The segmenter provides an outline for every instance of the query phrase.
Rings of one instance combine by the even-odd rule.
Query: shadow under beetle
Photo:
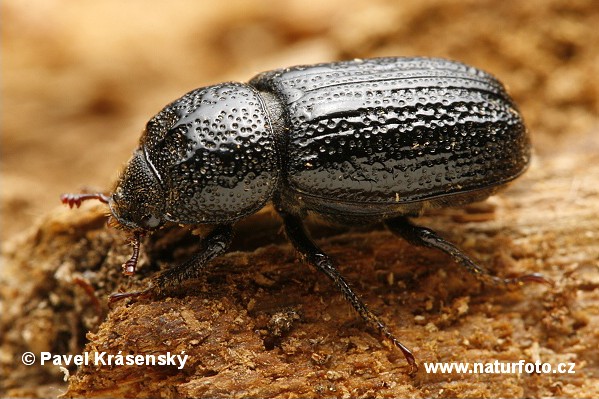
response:
[[[526,282],[549,282],[537,273],[507,280],[492,276],[453,245],[429,229],[412,224],[407,217],[420,215],[426,208],[461,205],[485,199],[526,170],[531,155],[528,135],[518,110],[500,82],[487,73],[457,62],[430,58],[376,58],[288,68],[261,73],[247,83],[225,83],[197,89],[172,102],[149,121],[137,147],[111,194],[65,194],[61,200],[71,207],[91,198],[108,204],[114,223],[131,231],[135,252],[123,266],[125,275],[135,273],[141,236],[170,222],[182,225],[212,224],[214,228],[205,238],[205,249],[187,261],[154,277],[145,291],[112,295],[114,299],[145,294],[159,294],[181,281],[199,275],[210,260],[224,253],[230,245],[234,223],[271,202],[284,222],[286,234],[301,257],[329,277],[363,319],[378,330],[403,352],[412,373],[418,370],[414,356],[366,306],[339,273],[330,258],[310,239],[302,220],[310,213],[330,221],[348,224],[366,224],[383,221],[392,232],[415,245],[439,249],[482,280],[495,284],[518,284]]]

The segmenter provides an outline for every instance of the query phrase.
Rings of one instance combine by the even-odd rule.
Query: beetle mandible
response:
[[[458,62],[441,59],[388,57],[292,67],[261,73],[247,83],[225,83],[193,90],[165,107],[148,122],[136,150],[110,194],[65,194],[61,200],[71,207],[91,198],[107,203],[115,223],[131,231],[135,252],[123,266],[125,274],[134,274],[142,235],[169,223],[184,225],[211,224],[214,228],[205,238],[205,249],[186,262],[157,275],[145,291],[114,295],[118,298],[160,292],[185,278],[199,274],[209,261],[225,252],[230,245],[234,223],[271,202],[283,221],[286,234],[301,257],[329,277],[360,315],[403,352],[412,373],[418,370],[414,356],[366,306],[336,269],[331,259],[311,239],[302,221],[310,213],[332,222],[354,224],[384,222],[390,231],[416,245],[439,249],[482,280],[495,284],[520,284],[526,282],[549,282],[538,273],[505,280],[491,275],[453,245],[429,229],[412,224],[407,217],[419,216],[426,208],[461,205],[485,199],[526,170],[531,155],[528,135],[519,111],[501,83],[490,74]]]

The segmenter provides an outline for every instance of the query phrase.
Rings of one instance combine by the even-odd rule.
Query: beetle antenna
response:
[[[142,233],[140,232],[134,232],[131,240],[133,247],[133,253],[129,260],[122,265],[123,270],[123,274],[130,276],[134,275],[136,271],[136,268],[139,256],[140,248],[140,244]]]
[[[70,193],[66,194],[61,194],[61,202],[68,205],[72,209],[75,205],[78,209],[82,202],[87,200],[94,199],[98,200],[104,203],[108,203],[110,197],[102,193],[84,194],[75,194]]]

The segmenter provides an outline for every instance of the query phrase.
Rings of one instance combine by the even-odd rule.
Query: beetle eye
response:
[[[159,226],[160,224],[160,219],[152,214],[148,214],[143,217],[142,218],[142,224],[147,228],[155,228]]]
[[[120,200],[122,197],[122,188],[119,186],[112,194],[112,200],[116,202]]]

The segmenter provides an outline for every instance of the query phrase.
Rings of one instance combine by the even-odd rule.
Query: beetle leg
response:
[[[181,282],[198,277],[209,261],[221,255],[226,252],[230,245],[233,237],[233,232],[232,225],[217,225],[205,239],[205,249],[199,252],[186,261],[163,272],[153,279],[153,284],[157,290],[162,291],[167,288],[178,286]]]
[[[197,277],[207,264],[211,260],[224,253],[229,248],[233,235],[232,225],[217,225],[205,239],[205,248],[184,262],[168,269],[153,278],[151,284],[146,290],[126,293],[116,293],[111,295],[110,302],[114,302],[125,298],[132,297],[145,296],[154,293],[161,295],[170,288],[176,287],[183,281]]]
[[[465,268],[483,282],[498,285],[504,284],[507,285],[520,284],[531,282],[542,283],[552,285],[552,282],[539,274],[532,274],[511,278],[504,279],[493,275],[473,261],[453,244],[445,240],[432,230],[425,227],[414,225],[405,217],[397,217],[384,221],[389,230],[414,245],[435,248],[444,252],[452,257],[454,261]]]
[[[409,373],[414,374],[418,369],[414,356],[409,349],[402,344],[390,331],[386,325],[372,312],[367,307],[351,288],[335,267],[332,261],[310,238],[300,218],[294,215],[279,211],[280,214],[284,221],[286,234],[294,247],[300,254],[302,259],[310,263],[332,280],[335,285],[343,294],[353,307],[364,320],[372,326],[376,328],[379,332],[393,343],[396,347],[400,349],[409,364],[410,369]]]
[[[131,241],[133,248],[133,253],[129,259],[122,265],[124,275],[131,276],[135,274],[140,250],[140,243],[143,233],[137,231],[132,234]]]

